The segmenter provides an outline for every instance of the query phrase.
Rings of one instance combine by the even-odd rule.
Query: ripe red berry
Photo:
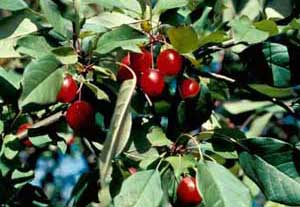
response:
[[[202,200],[202,198],[197,189],[196,180],[194,177],[184,177],[180,182],[177,189],[177,198],[181,204],[188,205],[195,205],[199,204]]]
[[[124,66],[120,65],[119,70],[117,74],[117,79],[122,82],[123,81],[130,79],[134,78],[133,77],[131,72]],[[131,67],[130,62],[130,55],[129,53],[122,59],[121,63],[127,66]]]
[[[76,96],[77,91],[78,89],[76,81],[73,79],[71,75],[66,75],[66,77],[65,77],[61,88],[57,96],[57,101],[64,103],[68,103],[72,101],[73,101]]]
[[[132,53],[130,56],[130,61],[132,69],[138,74],[146,71],[150,68],[152,68],[152,54],[148,51],[146,49],[142,49],[142,53]]]
[[[200,87],[199,83],[196,80],[192,79],[187,79],[183,80],[180,86],[180,92],[183,99],[194,97],[199,93],[201,88]]]
[[[152,97],[156,97],[161,95],[164,89],[165,84],[164,82],[164,78],[160,71],[155,69],[149,69],[146,71],[141,75],[140,84],[141,89],[149,96]]]
[[[163,51],[158,55],[157,60],[157,68],[165,75],[171,76],[176,75],[180,72],[182,65],[182,58],[178,52],[173,49],[168,49]]]
[[[21,124],[17,130],[16,134],[19,135],[26,130],[32,126],[32,124],[28,123],[23,123],[25,124]],[[31,141],[30,141],[28,137],[27,137],[21,141],[22,143],[23,144],[28,147],[32,147],[33,145]]]
[[[66,114],[66,118],[67,122],[71,128],[75,131],[78,131],[87,129],[93,125],[94,123],[94,112],[92,107],[88,102],[82,101],[75,101],[68,109]]]

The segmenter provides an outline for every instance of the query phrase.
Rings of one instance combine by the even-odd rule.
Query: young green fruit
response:
[[[75,101],[68,109],[66,114],[66,118],[67,122],[71,128],[75,131],[85,130],[93,126],[94,122],[94,111],[92,107],[88,102],[84,101]]]
[[[180,182],[177,189],[177,198],[179,202],[183,205],[187,206],[192,205],[196,205],[202,202],[202,198],[197,188],[196,179],[193,177],[184,177]]]
[[[173,76],[177,75],[180,71],[182,67],[182,63],[183,61],[181,56],[178,52],[173,49],[168,49],[163,51],[158,55],[157,60],[157,68],[165,75],[169,76]]]
[[[57,96],[57,101],[64,103],[69,103],[74,100],[74,99],[76,96],[78,88],[76,82],[71,75],[66,75],[66,77],[65,77],[61,88]]]
[[[161,74],[159,70],[155,69],[148,69],[148,70],[144,72],[141,76],[140,82],[140,86],[144,93],[151,97],[155,97],[160,96],[163,92],[165,86],[164,79],[163,75]]]
[[[184,80],[183,80],[180,86],[180,92],[183,99],[191,98],[197,96],[201,89],[199,84],[196,80],[192,79],[186,79]]]
[[[21,124],[18,128],[16,134],[19,135],[26,130],[32,126],[32,124],[30,123],[23,123],[25,124]],[[28,137],[27,137],[21,141],[22,143],[23,144],[27,147],[32,147],[33,145],[31,141],[30,141]]]

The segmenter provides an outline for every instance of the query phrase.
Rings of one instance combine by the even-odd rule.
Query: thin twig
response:
[[[197,147],[198,153],[199,151],[200,159],[200,160],[204,160],[200,145],[200,143],[195,139],[196,138],[191,135],[186,133],[184,134],[182,134],[182,136],[186,136],[190,138],[194,143]]]

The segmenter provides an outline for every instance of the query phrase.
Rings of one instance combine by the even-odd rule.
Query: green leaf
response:
[[[229,39],[228,35],[224,32],[218,31],[217,32],[213,32],[208,35],[204,36],[199,39],[199,46],[202,46],[206,44],[214,44],[221,43]]]
[[[1,26],[0,35],[0,39],[4,39],[9,37],[12,36],[13,38],[20,35],[17,34],[22,34],[23,32],[28,31],[26,27],[27,26],[31,25],[30,24],[26,25],[25,26],[24,22],[22,26],[22,22],[26,21],[25,22],[25,23],[29,21],[31,23],[31,21],[26,17],[30,17],[23,12],[18,12],[13,15],[6,17],[2,18],[0,21]],[[31,32],[27,33],[30,34]],[[29,32],[31,30],[30,28]],[[15,34],[15,35],[12,34],[16,33]],[[18,28],[19,26],[19,30]]]
[[[103,12],[97,16],[87,19],[87,20],[83,27],[85,31],[86,30],[89,31],[100,32],[100,33],[105,31],[108,29],[119,27],[126,24],[129,25],[135,25],[132,23],[136,23],[136,19],[130,17],[124,14],[117,12]]]
[[[164,199],[168,201],[170,200],[174,202],[172,203],[175,203],[177,199],[177,191],[178,183],[177,179],[174,174],[174,173],[171,168],[168,168],[162,175],[161,177],[162,187],[164,191]],[[168,198],[165,198],[166,197]]]
[[[249,131],[246,132],[247,137],[253,137],[260,136],[269,122],[271,118],[273,115],[273,113],[267,113],[263,115],[258,117],[252,121]]]
[[[101,89],[95,85],[87,81],[83,81],[83,82],[96,96],[98,100],[103,100],[110,101],[109,96]]]
[[[41,36],[29,35],[27,36],[22,38],[17,41],[17,51],[24,54],[37,58],[44,56],[51,53],[51,51],[52,47],[48,44],[45,38]]]
[[[18,170],[17,168],[16,170],[14,170],[11,177],[13,180],[16,179],[22,178],[25,177],[32,177],[34,172],[32,171],[23,172]]]
[[[110,175],[112,167],[111,164],[113,159],[119,155],[124,149],[128,141],[130,134],[132,124],[131,115],[129,108],[130,101],[135,89],[136,79],[125,80],[122,84],[118,96],[113,116],[112,117],[109,130],[107,134],[106,140],[105,140],[103,149],[101,153],[99,162],[101,167],[100,170],[100,180],[101,186],[104,186],[104,191],[100,191],[100,194],[106,193],[104,194],[107,195],[105,190],[109,184],[111,175]],[[103,195],[103,201],[107,204],[106,202],[110,199]]]
[[[244,175],[242,179],[243,183],[248,187],[253,197],[256,197],[258,194],[259,196],[260,190],[258,187],[248,176]]]
[[[263,94],[267,95],[271,97],[278,98],[289,98],[296,97],[297,95],[293,89],[294,88],[278,88],[263,84],[249,84],[250,87]]]
[[[2,89],[0,92],[0,96],[3,98],[9,97],[13,97],[17,95],[17,93],[20,88],[21,76],[16,73],[13,71],[6,71],[5,69],[0,66],[0,88]]]
[[[242,18],[237,18],[233,20],[232,20],[230,24],[232,28],[233,36],[236,42],[245,42],[249,44],[253,44],[261,42],[265,40],[269,37],[269,34],[266,32],[256,29],[255,27],[249,19],[248,17],[244,16],[240,17]]]
[[[29,34],[34,32],[38,30],[37,26],[29,19],[25,18],[18,26],[14,32],[8,37],[9,39],[22,37]]]
[[[269,201],[268,200],[264,206],[265,207],[292,207],[290,206],[289,206],[277,203]]]
[[[4,129],[4,125],[3,121],[0,120],[0,134],[2,134]]]
[[[141,169],[147,169],[149,165],[150,165],[156,161],[160,158],[160,156],[156,148],[152,148],[150,143],[149,142],[146,137],[146,135],[148,131],[148,127],[137,125],[137,123],[134,123],[133,127],[131,132],[130,139],[132,142],[130,146],[126,152],[124,152],[125,156],[129,159],[136,162],[140,162],[139,165]]]
[[[216,139],[220,138],[221,137],[229,137],[234,139],[237,140],[246,138],[245,134],[241,131],[239,129],[223,128],[217,128],[217,129],[205,131],[201,132],[197,137],[197,139],[201,140]]]
[[[286,32],[290,29],[297,30],[300,30],[300,23],[298,19],[293,18],[289,24],[282,30]]]
[[[103,67],[99,66],[93,66],[94,70],[95,73],[101,77],[101,79],[110,79],[116,81],[117,79],[116,80],[116,75],[108,68]]]
[[[15,51],[15,47],[18,39],[29,34],[34,32],[38,30],[36,25],[26,18],[22,20],[21,21],[19,16],[14,17],[16,18],[13,17],[2,20],[1,24],[3,24],[3,29],[0,33],[0,47],[2,48],[0,51],[0,58],[7,58],[20,57],[19,53]],[[14,26],[8,25],[10,24],[14,24]]]
[[[2,39],[4,40],[0,40],[0,48],[3,48],[0,51],[0,58],[16,58],[21,57],[19,53],[15,50],[16,40],[17,39]]]
[[[18,156],[19,150],[17,146],[16,148],[16,144],[18,147],[19,140],[18,139],[16,136],[10,134],[10,135],[5,136],[3,140],[3,145],[2,143],[0,155],[3,156],[9,160],[12,160]]]
[[[30,136],[29,134],[29,139],[34,146],[39,147],[44,147],[53,141],[51,139],[48,135],[33,136]]]
[[[148,140],[149,140],[152,145],[153,146],[157,147],[168,146],[172,144],[172,140],[171,142],[166,136],[162,129],[158,127],[153,127],[147,135]]]
[[[140,158],[138,159],[142,159],[141,160],[139,164],[139,167],[142,169],[148,169],[149,166],[160,159],[160,156],[156,149],[150,148],[150,150],[142,154]]]
[[[192,25],[196,32],[199,34],[205,31],[206,27],[208,27],[209,21],[209,15],[213,8],[208,6],[206,7],[205,7],[203,12],[201,16],[198,20],[193,23],[193,25]]]
[[[172,9],[182,7],[187,5],[189,1],[187,0],[175,0],[177,1],[171,0],[158,0],[153,10],[153,14],[158,16],[162,13],[170,9]]]
[[[290,177],[277,169],[273,166],[264,161],[263,159],[256,155],[252,155],[247,152],[242,152],[240,155],[240,163],[244,171],[260,188],[263,192],[267,199],[276,202],[289,205],[300,205],[300,183]]]
[[[184,173],[188,173],[188,169],[192,168],[196,166],[196,162],[195,158],[191,155],[185,155],[183,156],[171,156],[165,159],[166,161],[170,163],[174,171],[176,178],[180,178],[180,176]]]
[[[249,17],[252,20],[259,18],[261,14],[263,11],[263,5],[262,1],[258,0],[238,0],[240,1],[233,0],[234,4],[235,2],[236,8],[235,6],[236,11],[239,15],[240,16],[244,15]]]
[[[263,21],[255,22],[254,25],[256,28],[265,32],[268,32],[270,36],[273,36],[278,34],[279,32],[278,28],[275,22],[271,20],[261,20]]]
[[[164,100],[160,101],[156,101],[154,104],[155,109],[156,113],[161,114],[167,114],[169,111],[171,107],[171,106],[170,102],[168,102]]]
[[[73,48],[69,47],[60,47],[52,50],[52,52],[61,63],[66,65],[70,64],[74,64],[77,63],[78,59],[78,55],[77,54],[74,50]]]
[[[148,41],[147,37],[141,33],[128,26],[124,25],[122,26],[109,32],[108,32],[101,36],[98,42],[96,51],[100,53],[101,54],[105,54],[111,52],[111,51],[120,47],[123,48],[129,48],[133,46],[135,48],[144,43]]]
[[[57,146],[61,153],[65,154],[67,150],[67,145],[65,141],[58,141],[57,144]]]
[[[238,154],[235,150],[229,149],[231,150],[225,149],[228,147],[224,147],[224,142],[219,144],[223,146],[221,150],[219,149],[217,149],[221,147],[218,147],[216,150],[214,147],[211,143],[204,143],[199,146],[201,146],[201,150],[206,154],[212,156],[210,155],[215,154],[221,157],[221,158],[228,159],[238,159]],[[196,152],[198,151],[194,150],[195,153],[198,153]],[[214,145],[216,145],[215,143]]]
[[[198,181],[198,186],[206,206],[213,207],[237,207],[235,206],[244,207],[251,207],[252,205],[251,201],[252,201],[249,189],[237,178],[227,169],[223,167],[223,166],[213,162],[208,161],[204,163],[201,162],[198,166],[198,173],[197,177]]]
[[[97,180],[99,176],[97,172],[98,171],[92,170],[86,173],[82,173],[75,185],[72,191],[71,197],[74,202],[72,202],[72,205],[77,206],[86,205],[86,204],[91,202],[94,197],[93,195],[91,198],[91,192],[95,192],[95,190],[98,186],[97,185]]]
[[[71,35],[72,27],[71,22],[66,19],[62,16],[58,7],[52,0],[40,0],[40,5],[42,10],[45,15],[45,16],[48,21],[53,27],[55,31],[59,33],[65,37],[70,37]]]
[[[209,143],[200,145],[202,150],[215,153],[226,159],[235,159],[237,158],[237,154],[236,149],[232,142],[236,142],[236,140],[242,140],[246,138],[245,134],[241,131],[237,129],[223,128],[217,128],[219,129],[210,130],[201,132],[196,138],[200,141],[206,140],[211,143]]]
[[[243,140],[239,140],[240,143],[248,148],[249,152],[260,157],[269,164],[276,168],[290,177],[295,179],[300,180],[297,163],[298,161],[298,157],[299,152],[293,148],[294,147],[290,144],[277,139],[264,137],[259,137],[253,138]]]
[[[15,11],[24,9],[28,7],[26,3],[22,0],[13,0],[15,1],[7,0],[1,0],[0,3],[0,8],[6,10]]]
[[[291,15],[293,8],[293,1],[291,0],[277,0],[275,1],[267,1],[267,4],[265,8],[265,13],[267,18],[270,19],[274,19],[278,20],[279,19],[283,19]]]
[[[198,38],[197,34],[194,29],[190,26],[181,26],[176,28],[174,27],[167,30],[167,34],[173,47],[181,53],[187,53],[192,52],[197,49],[199,45],[198,42]]]
[[[159,206],[163,196],[163,192],[161,186],[161,181],[159,171],[150,170],[148,171],[144,171],[138,172],[127,179],[123,182],[121,189],[120,194],[114,198],[114,207],[132,207],[134,206],[139,207],[141,206],[146,207],[155,207]]]
[[[156,148],[151,147],[151,144],[146,137],[147,134],[149,130],[149,126],[141,124],[138,120],[138,122],[134,121],[130,136],[130,141],[131,139],[130,145],[128,149],[124,154],[131,160],[135,161],[136,162],[140,162],[141,160],[140,167],[146,169],[146,165],[147,166],[159,158],[159,154]]]
[[[105,8],[109,9],[113,9],[114,7],[119,8],[121,7],[121,9],[123,5],[119,5],[117,4],[121,2],[118,0],[108,0],[110,1],[106,0],[85,0],[85,3],[88,4],[98,4],[104,7]]]
[[[207,85],[211,94],[212,98],[218,100],[225,101],[229,99],[230,97],[230,93],[228,85],[225,82],[212,79],[210,79],[208,85]],[[219,56],[218,58],[220,58]]]
[[[99,5],[102,7],[112,10],[115,8],[124,9],[131,11],[133,12],[129,14],[135,16],[133,17],[138,17],[142,15],[142,9],[140,4],[139,1],[135,0],[85,0],[84,4],[85,3],[87,4],[94,3]],[[125,13],[127,12],[125,11],[124,11]]]
[[[253,20],[259,17],[260,17],[261,13],[263,13],[262,8],[263,10],[264,5],[263,1],[257,0],[238,0],[240,1],[234,0],[225,0],[227,1],[222,1],[217,3],[218,7],[217,7],[220,11],[218,12],[222,13],[222,17],[223,23],[227,22],[231,20],[235,17],[244,15],[249,17],[252,21]]]
[[[26,68],[24,74],[22,83],[23,85],[23,89],[20,100],[20,106],[23,107],[29,103],[44,104],[48,104],[56,102],[56,98],[59,91],[61,87],[63,80],[63,69],[59,69],[60,64],[59,61],[52,56],[44,56],[44,57],[30,63]]]
[[[13,182],[15,187],[18,188],[22,187],[24,185],[34,178],[34,171],[32,170],[26,172],[20,171],[17,169],[13,171],[11,176],[12,182]]]
[[[17,157],[17,156],[19,152],[16,150],[14,150],[8,147],[5,147],[3,153],[4,151],[4,155],[7,159],[12,160]]]
[[[289,57],[288,48],[284,45],[283,45],[276,43],[268,43],[268,42],[263,44],[263,52],[271,70],[272,70],[274,86],[279,87],[288,87],[290,84],[291,75],[289,69]]]
[[[18,40],[17,45],[18,45],[17,50],[18,52],[37,58],[52,54],[55,55],[58,60],[63,64],[73,64],[77,63],[78,59],[78,57],[76,53],[73,48],[69,47],[60,47],[54,48],[49,45],[44,37],[38,36],[30,35],[25,37]]]
[[[232,114],[238,114],[247,112],[263,108],[272,105],[272,103],[268,101],[255,101],[243,100],[239,100],[241,101],[228,102],[224,104],[224,108],[229,112]]]

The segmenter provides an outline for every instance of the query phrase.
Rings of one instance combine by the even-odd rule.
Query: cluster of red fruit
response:
[[[142,53],[128,53],[122,60],[122,64],[118,72],[118,80],[122,81],[133,78],[131,73],[126,66],[132,68],[136,75],[138,79],[138,83],[140,87],[148,96],[152,97],[156,97],[160,96],[163,92],[165,87],[164,76],[176,76],[181,71],[183,62],[183,58],[178,52],[173,49],[167,49],[163,51],[158,55],[157,60],[157,69],[154,70],[152,60],[153,60],[152,53],[146,50],[147,49],[142,49]],[[195,80],[191,78],[182,80],[179,88],[181,95],[183,99],[194,97],[199,93],[200,89],[199,83]]]
[[[78,100],[71,104],[71,105],[67,110],[66,114],[66,118],[67,122],[71,128],[75,131],[79,131],[82,130],[87,129],[93,124],[94,118],[94,112],[93,108],[90,103],[87,102],[82,100]],[[72,102],[75,98],[77,94],[78,89],[77,84],[73,78],[69,75],[67,75],[64,80],[62,87],[59,93],[58,92],[57,100],[60,102],[64,103],[68,103]]]
[[[67,110],[66,114],[66,118],[67,122],[71,128],[75,131],[78,131],[86,129],[92,125],[93,124],[94,116],[94,111],[92,107],[88,102],[80,100],[78,100],[73,103],[70,106]],[[78,87],[76,82],[71,75],[66,75],[63,82],[62,86],[57,96],[57,101],[64,103],[70,103],[74,100],[77,95]],[[20,125],[18,129],[16,134],[18,135],[20,134],[32,126],[32,124],[30,123],[25,123],[21,125]],[[32,144],[28,137],[21,142],[27,147],[31,147],[33,145]],[[72,141],[73,143],[73,139],[69,139]]]
[[[141,89],[149,96],[154,97],[161,95],[165,87],[164,76],[175,76],[180,72],[182,65],[182,58],[174,49],[167,49],[160,53],[157,59],[157,65],[158,69],[152,69],[152,54],[143,48],[142,53],[135,53],[129,54],[123,58],[122,63],[133,69],[138,78]],[[66,113],[66,120],[70,127],[77,131],[88,128],[93,123],[94,117],[94,112],[92,107],[87,101],[77,100],[71,104]],[[181,204],[188,205],[194,205],[198,204],[203,200],[197,189],[195,177],[185,177],[180,182],[177,189],[177,197]],[[67,75],[64,79],[63,84],[57,96],[57,101],[64,103],[71,103],[77,95],[78,87],[76,82],[71,75]],[[199,93],[200,89],[198,82],[193,79],[186,79],[181,82],[180,89],[181,96],[184,98],[194,97]],[[118,79],[121,80],[131,79],[132,75],[126,67],[121,66],[118,75]],[[17,131],[17,135],[31,127],[31,122],[20,125]],[[27,137],[23,142],[24,145],[29,147],[33,144]],[[73,142],[73,137],[70,142]]]

